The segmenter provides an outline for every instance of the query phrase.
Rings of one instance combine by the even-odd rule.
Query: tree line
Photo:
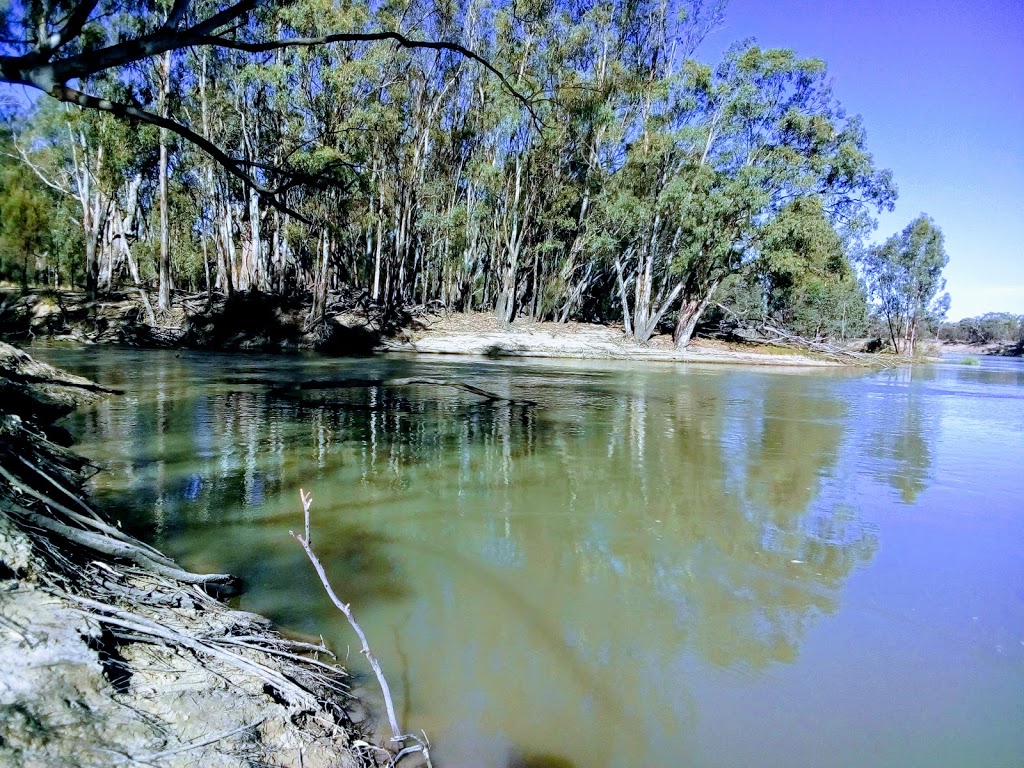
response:
[[[939,338],[945,341],[970,344],[1015,343],[1024,349],[1024,315],[1001,312],[991,312],[980,316],[964,318],[958,321],[943,323],[938,332]]]
[[[288,4],[90,1],[77,4],[31,2],[9,8],[1,19],[0,74],[53,96],[6,105],[6,131],[0,138],[0,270],[7,279],[56,287],[80,284],[93,296],[125,286],[157,285],[160,309],[170,308],[173,288],[224,294],[248,291],[306,298],[313,319],[324,316],[331,291],[354,290],[386,314],[408,305],[495,312],[499,318],[616,322],[641,343],[671,324],[677,344],[687,345],[700,319],[724,311],[765,318],[808,336],[846,338],[864,333],[871,312],[883,314],[894,347],[913,346],[923,317],[943,310],[922,292],[922,273],[897,278],[900,248],[862,248],[874,214],[891,208],[897,194],[890,173],[874,164],[860,118],[848,114],[833,94],[824,62],[741,40],[713,64],[699,59],[699,45],[724,17],[720,0],[409,0],[379,3],[297,0]]]

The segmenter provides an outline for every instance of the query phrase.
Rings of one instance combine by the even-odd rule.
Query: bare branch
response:
[[[237,589],[238,580],[227,574],[195,574],[173,566],[169,566],[155,559],[140,546],[133,543],[114,539],[106,535],[68,526],[46,515],[35,512],[21,506],[10,504],[4,508],[32,525],[55,534],[76,545],[112,557],[127,560],[161,575],[181,582],[231,590]]]
[[[249,185],[270,205],[280,211],[294,216],[305,223],[311,223],[308,218],[288,207],[279,197],[280,190],[268,188],[261,184],[243,170],[244,163],[232,157],[218,147],[212,142],[186,126],[172,120],[131,105],[100,98],[77,90],[65,85],[56,85],[48,92],[56,99],[82,107],[107,112],[121,118],[136,120],[168,130],[191,142],[207,153],[230,173]],[[300,182],[294,182],[284,187],[286,189]],[[312,176],[303,180],[313,180]]]
[[[30,85],[49,92],[49,86],[43,87],[40,82],[63,83],[160,55],[167,52],[195,45],[193,39],[222,32],[224,27],[256,8],[261,0],[242,0],[218,13],[181,31],[174,27],[163,26],[148,34],[99,49],[84,51],[68,57],[51,60],[56,50],[78,35],[87,18],[76,27],[78,18],[70,18],[64,28],[51,39],[61,36],[57,44],[22,56],[0,56],[0,80]],[[176,14],[184,15],[189,4],[181,0],[177,0],[168,20]],[[98,0],[85,0],[72,14],[93,10]]]
[[[354,617],[350,605],[342,602],[332,588],[323,566],[312,550],[309,541],[309,510],[312,500],[312,496],[300,488],[300,496],[303,506],[306,537],[290,532],[293,537],[300,543],[318,575],[324,588],[334,605],[343,613],[358,637],[362,646],[360,650],[367,659],[376,677],[383,696],[390,726],[392,731],[392,740],[400,745],[409,740],[418,742],[399,751],[394,761],[396,764],[400,758],[412,753],[422,753],[430,765],[429,744],[425,736],[422,741],[414,735],[404,734],[399,725],[389,686],[378,661],[370,649],[365,633]]]
[[[4,153],[7,157],[19,160],[25,164],[45,185],[61,193],[70,195],[71,192],[69,188],[52,181],[43,174],[40,168],[31,161],[27,152],[14,140],[13,144],[18,154]]]
[[[413,39],[394,31],[360,33],[338,33],[317,37],[299,37],[257,42],[234,40],[220,36],[189,37],[189,45],[206,45],[231,49],[252,53],[259,53],[295,47],[311,47],[348,42],[361,42],[392,41],[405,48],[453,52],[478,63],[497,77],[501,83],[530,113],[535,123],[539,123],[539,119],[534,110],[531,98],[514,87],[507,77],[486,59],[475,52],[457,43]]]

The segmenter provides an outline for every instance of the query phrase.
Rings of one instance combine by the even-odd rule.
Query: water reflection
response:
[[[870,410],[866,416],[872,427],[870,452],[877,461],[875,472],[879,478],[896,490],[903,504],[912,504],[929,483],[929,474],[932,462],[930,453],[936,427],[936,411],[926,411],[923,401],[926,396],[922,389],[912,386],[915,379],[934,380],[935,369],[907,367],[886,372],[882,387],[882,396],[872,401],[877,407]]]
[[[380,645],[376,651],[405,683],[401,706],[439,738],[450,765],[668,765],[685,755],[701,716],[692,681],[705,665],[747,676],[795,661],[810,627],[838,610],[845,581],[878,551],[876,528],[862,521],[842,458],[846,449],[866,440],[884,477],[909,504],[929,484],[931,425],[918,397],[899,378],[873,383],[885,396],[851,408],[847,387],[864,385],[860,378],[718,372],[687,375],[678,370],[562,369],[493,363],[466,365],[375,360],[332,364],[336,376],[449,375],[504,395],[531,398],[536,407],[482,401],[472,394],[433,387],[365,387],[299,397],[275,396],[274,388],[323,375],[326,363],[314,360],[249,359],[147,354],[128,379],[123,358],[114,368],[95,361],[88,375],[129,388],[129,397],[106,401],[75,424],[87,452],[111,470],[96,480],[109,502],[132,489],[134,527],[195,567],[232,570],[249,584],[245,605],[312,634],[334,632],[341,648],[349,641],[287,530],[299,524],[298,487],[313,491],[314,545]]]

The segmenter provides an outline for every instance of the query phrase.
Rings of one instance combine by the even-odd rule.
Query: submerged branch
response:
[[[512,405],[536,406],[537,402],[526,399],[514,399],[462,382],[448,379],[419,377],[410,377],[406,378],[378,379],[351,378],[334,380],[317,380],[276,387],[270,393],[276,396],[290,396],[293,390],[304,391],[314,391],[336,389],[386,387],[405,387],[419,385],[456,388],[481,397],[488,402],[506,402]]]
[[[312,500],[312,496],[300,488],[300,495],[304,513],[305,537],[290,531],[291,535],[299,542],[313,566],[326,592],[333,603],[343,614],[361,642],[360,652],[365,656],[373,671],[382,693],[392,734],[391,740],[401,745],[408,741],[416,741],[414,745],[403,747],[395,756],[393,763],[410,754],[422,753],[428,765],[431,765],[429,754],[429,743],[425,736],[422,740],[414,735],[403,733],[399,724],[390,688],[378,660],[371,650],[365,632],[356,620],[349,604],[343,602],[336,594],[320,561],[312,550],[309,539],[310,533],[310,518],[309,511]]]

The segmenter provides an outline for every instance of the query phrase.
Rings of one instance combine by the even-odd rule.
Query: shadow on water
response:
[[[510,615],[530,631],[538,646],[557,660],[559,666],[566,671],[579,690],[588,692],[597,702],[602,715],[614,721],[625,722],[628,716],[623,709],[619,698],[609,685],[607,680],[590,669],[583,658],[565,644],[561,628],[494,570],[456,552],[434,548],[402,540],[398,545],[402,549],[413,550],[456,566],[479,589],[498,599],[504,609],[501,613]]]

